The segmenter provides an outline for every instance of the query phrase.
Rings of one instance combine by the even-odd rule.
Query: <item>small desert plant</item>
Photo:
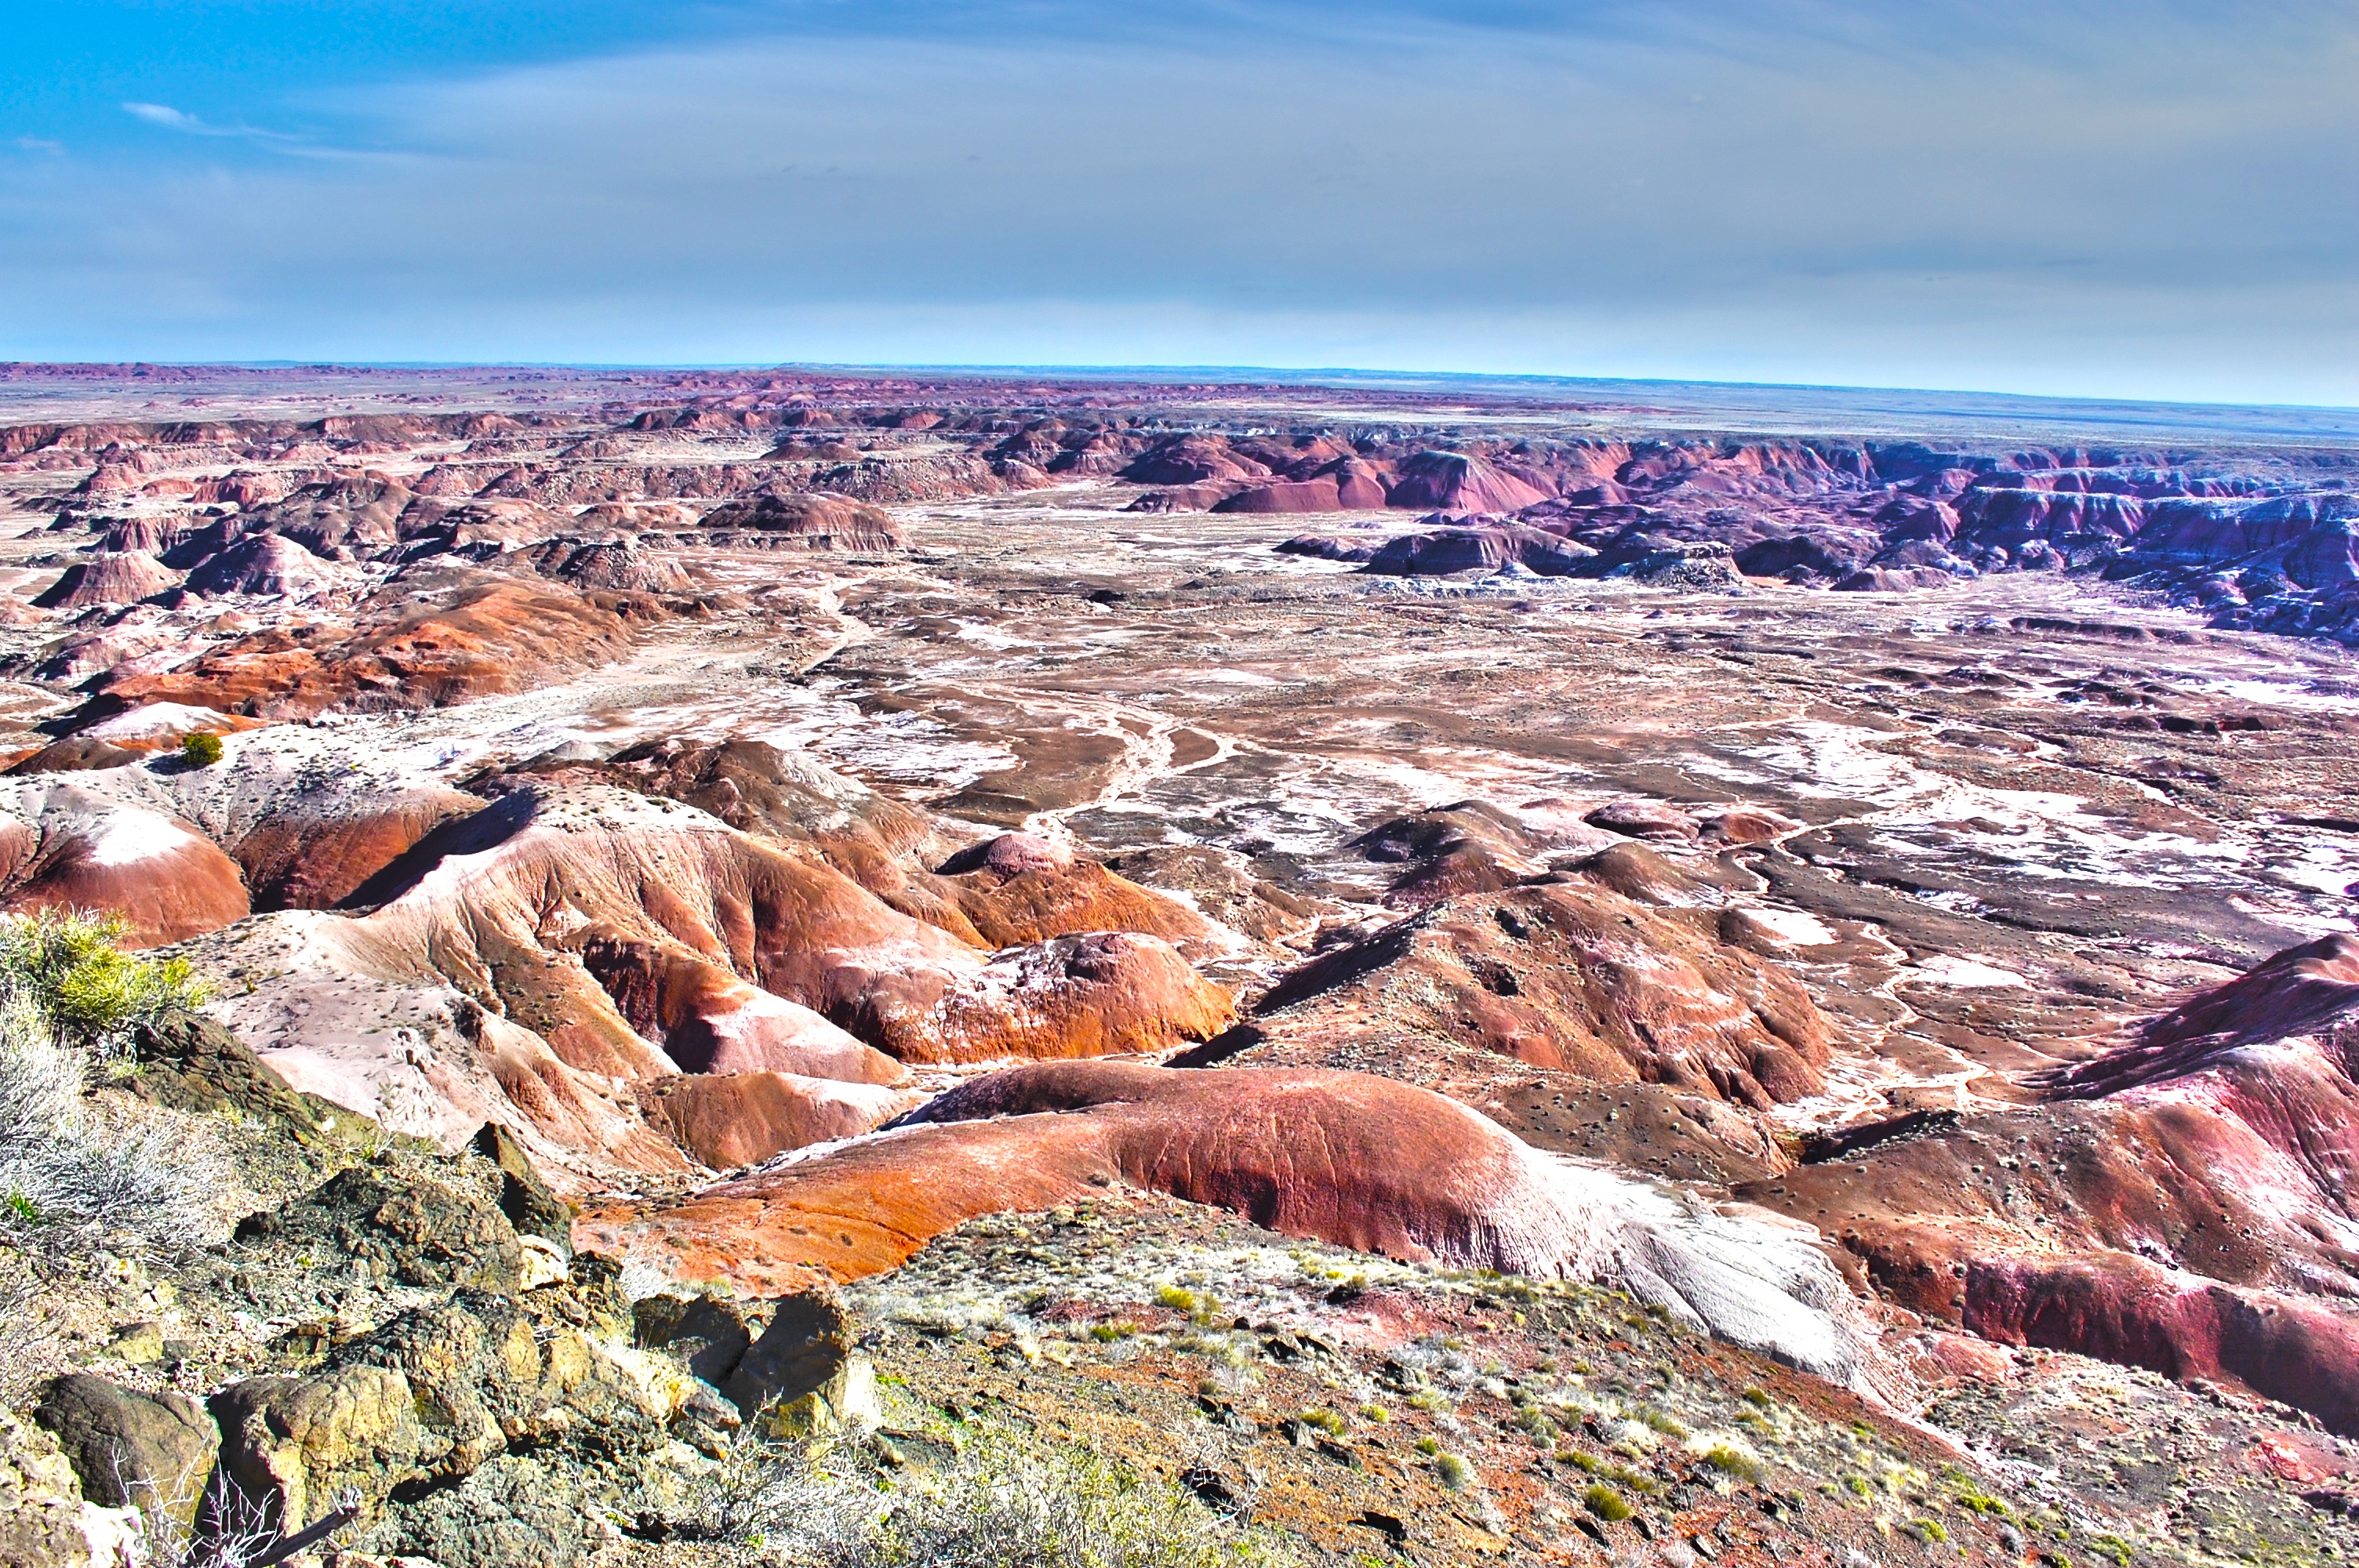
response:
[[[1740,1481],[1758,1484],[1765,1475],[1765,1468],[1756,1457],[1731,1443],[1722,1442],[1706,1446],[1697,1456],[1704,1466]]]
[[[1473,1485],[1477,1477],[1475,1468],[1468,1460],[1455,1454],[1441,1452],[1434,1456],[1435,1474],[1444,1487],[1452,1491],[1462,1491]]]
[[[85,1057],[56,1043],[38,1011],[19,993],[0,1000],[0,1228],[64,1239],[75,1231],[125,1231],[156,1243],[185,1241],[199,1227],[222,1177],[218,1158],[190,1119],[156,1111],[117,1127],[103,1124],[85,1100]]]
[[[223,745],[220,735],[202,731],[187,734],[182,740],[181,754],[189,765],[199,768],[208,767],[220,762],[223,754]]]
[[[145,959],[121,950],[125,924],[117,914],[44,909],[27,915],[0,917],[0,996],[20,999],[38,1011],[45,1028],[66,1044],[107,1054],[118,1049],[133,1027],[202,1003],[207,993],[185,958]]]
[[[1138,1477],[1092,1454],[1058,1451],[995,1426],[973,1436],[957,1461],[940,1472],[902,1476],[888,1489],[864,1470],[856,1452],[820,1455],[809,1448],[741,1442],[672,1529],[689,1540],[757,1545],[827,1568],[1228,1568],[1240,1563],[1282,1562],[1258,1535],[1228,1527],[1176,1486]]]
[[[1602,1484],[1595,1484],[1585,1488],[1582,1495],[1582,1507],[1593,1516],[1607,1522],[1617,1522],[1630,1518],[1633,1510],[1630,1505],[1610,1487]]]

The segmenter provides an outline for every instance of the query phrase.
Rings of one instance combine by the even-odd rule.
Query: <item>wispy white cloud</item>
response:
[[[235,133],[208,125],[197,117],[171,106],[158,103],[127,101],[122,106],[126,113],[147,123],[166,128],[199,135],[231,135]]]

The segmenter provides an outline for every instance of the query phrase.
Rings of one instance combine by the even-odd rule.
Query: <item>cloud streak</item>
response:
[[[2103,0],[2067,17],[2006,0],[1935,0],[1907,14],[1851,1],[1462,7],[1391,0],[1344,13],[1327,5],[783,7],[739,36],[285,95],[271,116],[321,127],[305,148],[348,156],[321,168],[255,157],[288,143],[143,99],[125,109],[209,152],[167,158],[136,149],[75,159],[85,184],[0,170],[0,281],[48,292],[58,325],[0,352],[358,354],[397,358],[976,360],[1315,363],[1582,373],[1709,375],[2359,403],[2359,109],[2342,87],[2359,53],[2347,9],[2293,3],[2216,12]]]

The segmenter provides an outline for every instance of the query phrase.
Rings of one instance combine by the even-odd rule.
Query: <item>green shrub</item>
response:
[[[1608,1486],[1594,1484],[1585,1488],[1582,1495],[1582,1507],[1593,1516],[1607,1522],[1616,1522],[1629,1519],[1633,1512],[1631,1506]]]
[[[1948,1532],[1939,1521],[1927,1518],[1920,1518],[1911,1520],[1906,1528],[1909,1532],[1929,1544],[1947,1543]]]
[[[1192,1315],[1197,1309],[1197,1299],[1193,1293],[1177,1285],[1165,1285],[1157,1291],[1155,1300],[1158,1304],[1173,1311]]]
[[[1334,1437],[1342,1437],[1346,1430],[1346,1422],[1341,1415],[1330,1410],[1315,1409],[1303,1411],[1299,1418],[1305,1425],[1314,1428]]]
[[[186,959],[151,960],[126,954],[119,946],[125,926],[119,914],[44,909],[32,914],[0,917],[0,996],[21,999],[41,1014],[40,1022],[64,1044],[107,1053],[119,1047],[133,1026],[201,1004],[207,992]]]
[[[200,768],[208,767],[220,762],[223,754],[223,745],[220,735],[201,731],[190,733],[182,739],[181,751],[183,757],[190,765]]]
[[[1634,1412],[1635,1419],[1659,1433],[1676,1440],[1684,1440],[1690,1433],[1690,1429],[1668,1413],[1651,1407],[1644,1407]]]
[[[1459,1455],[1444,1452],[1436,1454],[1434,1460],[1435,1473],[1444,1487],[1452,1491],[1462,1491],[1473,1486],[1477,1477],[1474,1466],[1466,1459]]]
[[[1735,1479],[1750,1483],[1760,1482],[1765,1470],[1757,1458],[1731,1444],[1720,1443],[1705,1448],[1698,1457],[1705,1466]]]

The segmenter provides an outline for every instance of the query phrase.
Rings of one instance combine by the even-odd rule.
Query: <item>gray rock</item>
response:
[[[634,1304],[634,1339],[641,1347],[666,1350],[683,1360],[693,1374],[716,1389],[723,1388],[755,1342],[766,1330],[770,1317],[770,1305],[712,1298],[659,1295],[644,1298]]]
[[[339,1173],[317,1190],[270,1213],[250,1216],[236,1227],[239,1240],[276,1240],[332,1248],[368,1263],[382,1273],[415,1286],[462,1285],[514,1292],[521,1283],[522,1251],[514,1224],[486,1198],[463,1189],[415,1176],[397,1184],[359,1166]]]
[[[551,1242],[571,1255],[572,1214],[538,1176],[521,1144],[506,1127],[487,1121],[474,1135],[472,1147],[499,1168],[503,1181],[499,1206],[520,1236],[536,1236]]]
[[[775,1403],[788,1402],[821,1390],[842,1376],[854,1344],[852,1325],[840,1302],[827,1294],[817,1292],[779,1299],[768,1325],[745,1355],[722,1388],[724,1394],[748,1417]]]
[[[55,1436],[79,1477],[84,1497],[104,1507],[161,1508],[185,1523],[190,1522],[221,1441],[212,1418],[196,1400],[171,1390],[150,1396],[126,1390],[94,1375],[76,1373],[57,1378],[47,1386],[34,1413],[36,1423]]]
[[[576,1477],[566,1466],[542,1464],[521,1456],[502,1455],[486,1462],[457,1487],[438,1490],[400,1509],[368,1540],[376,1552],[420,1556],[443,1568],[572,1568],[586,1559],[606,1533]]]

